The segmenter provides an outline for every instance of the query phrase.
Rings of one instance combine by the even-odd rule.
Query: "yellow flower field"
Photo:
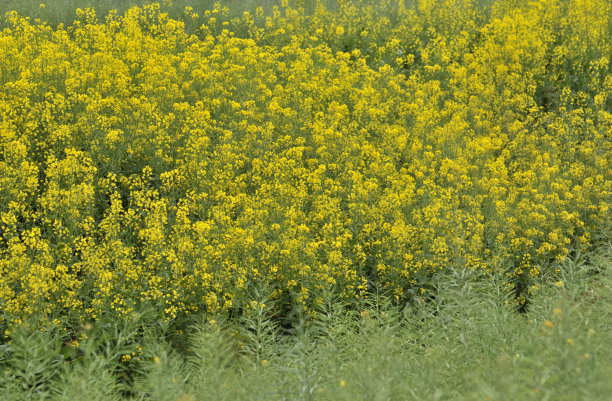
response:
[[[429,292],[429,279],[442,269],[476,269],[505,273],[520,305],[544,282],[558,282],[562,259],[610,237],[612,186],[612,9],[608,0],[498,1],[486,7],[469,0],[383,1],[339,1],[335,9],[292,2],[267,13],[262,9],[233,18],[221,5],[209,11],[187,8],[182,18],[172,19],[161,4],[132,8],[124,14],[96,15],[93,9],[77,9],[74,24],[56,26],[8,12],[0,41],[0,319],[18,323],[30,315],[49,320],[66,315],[85,321],[106,316],[128,316],[153,305],[167,321],[199,311],[214,314],[251,309],[255,288],[268,287],[280,305],[300,305],[310,314],[326,291],[337,292],[348,306],[372,291],[387,291],[400,303]]]

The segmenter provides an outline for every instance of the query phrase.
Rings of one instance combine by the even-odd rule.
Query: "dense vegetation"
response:
[[[279,333],[273,320],[245,318],[233,324],[223,319],[200,321],[187,333],[189,351],[180,351],[175,342],[169,342],[158,325],[148,325],[143,331],[134,320],[82,327],[85,336],[76,350],[58,330],[30,333],[24,331],[16,332],[0,363],[0,400],[12,401],[49,399],[60,400],[121,400],[125,399],[170,401],[221,400],[412,400],[416,401],[497,400],[503,401],[580,400],[607,401],[612,390],[612,354],[609,349],[612,342],[612,249],[588,263],[582,260],[564,263],[564,287],[546,287],[532,297],[528,314],[519,314],[502,303],[514,296],[503,292],[502,279],[482,280],[469,271],[438,275],[436,286],[441,295],[436,300],[417,307],[393,308],[381,298],[362,304],[360,310],[349,313],[333,300],[318,310],[320,320],[298,323],[289,335]],[[129,362],[122,361],[126,355],[132,356]]]
[[[594,300],[600,338],[560,322],[590,325],[583,305],[556,307],[557,291],[609,284],[612,183],[612,6],[608,0],[474,1],[293,1],[222,5],[205,2],[143,3],[133,7],[105,0],[98,9],[50,0],[41,2],[7,2],[0,33],[0,352],[0,368],[5,370],[15,397],[41,397],[87,371],[99,382],[71,382],[64,385],[108,389],[110,395],[151,398],[156,389],[136,390],[139,379],[172,393],[159,399],[219,396],[199,395],[187,377],[208,378],[203,356],[219,363],[213,387],[225,384],[222,371],[274,383],[281,370],[262,370],[262,364],[324,363],[306,349],[322,342],[339,364],[351,345],[374,357],[388,337],[390,359],[406,345],[397,372],[406,372],[418,357],[444,363],[443,355],[430,355],[431,348],[459,353],[446,367],[449,380],[437,391],[412,393],[413,398],[450,399],[451,373],[475,357],[493,370],[523,363],[503,356],[521,346],[533,353],[546,342],[563,355],[548,355],[554,366],[550,375],[563,384],[609,372],[584,355],[598,353],[586,343],[571,349],[580,334],[593,346],[610,340],[606,306]],[[317,397],[315,382],[338,372],[321,364],[322,376],[297,367],[301,392],[280,399]],[[495,343],[493,332],[516,327],[521,333],[508,344]],[[381,383],[371,399],[396,398]],[[351,350],[347,369],[361,369],[361,357]],[[467,379],[457,384],[463,396],[470,398]],[[496,387],[475,390],[497,399]],[[453,348],[454,336],[458,334],[465,349]],[[474,343],[464,337],[469,333],[485,336]],[[576,310],[574,318],[550,310]],[[256,364],[251,372],[237,354]],[[163,382],[173,368],[177,382]],[[591,397],[606,393],[595,385]],[[109,382],[128,384],[123,391]],[[605,273],[593,282],[592,272]]]

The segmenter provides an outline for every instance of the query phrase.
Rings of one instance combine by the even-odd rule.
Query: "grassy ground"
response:
[[[246,321],[231,324],[213,320],[196,324],[191,333],[184,333],[188,343],[183,349],[150,333],[143,337],[141,353],[129,362],[120,362],[126,338],[135,331],[129,322],[120,322],[114,327],[88,327],[89,338],[81,342],[76,354],[68,354],[61,338],[51,331],[18,336],[2,350],[1,400],[47,399],[68,400],[134,399],[161,400],[588,400],[607,400],[612,389],[612,352],[612,248],[608,248],[589,259],[579,258],[566,264],[564,282],[541,290],[531,303],[527,313],[521,314],[504,305],[511,297],[496,280],[481,281],[471,272],[452,273],[438,278],[436,299],[403,308],[386,306],[384,299],[364,305],[362,310],[349,313],[330,300],[329,307],[320,311],[318,323],[304,323],[281,335],[273,321],[255,316]]]
[[[107,15],[110,10],[117,10],[120,15],[132,6],[142,6],[154,2],[150,0],[98,0],[94,1],[88,0],[0,0],[0,16],[10,11],[16,11],[21,14],[46,21],[53,26],[60,23],[71,24],[75,17],[76,8],[94,7],[98,16],[103,17]],[[165,5],[165,9],[173,16],[181,16],[187,6],[191,6],[197,11],[212,9],[216,2],[228,7],[231,16],[237,15],[244,11],[253,11],[259,6],[263,6],[268,12],[274,6],[280,4],[280,0],[225,0],[221,1],[215,0],[191,0],[161,1],[157,1]],[[306,3],[315,3],[307,1]]]

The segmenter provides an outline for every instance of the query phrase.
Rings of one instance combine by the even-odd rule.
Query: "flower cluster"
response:
[[[312,310],[323,291],[336,290],[348,305],[372,289],[387,290],[399,301],[426,289],[429,278],[443,268],[463,268],[505,272],[521,303],[540,277],[556,277],[560,263],[571,252],[586,249],[610,229],[612,185],[612,26],[609,0],[539,0],[523,5],[501,0],[486,9],[468,0],[418,1],[413,5],[387,0],[380,2],[340,1],[337,10],[288,6],[231,17],[227,9],[187,10],[182,17],[172,18],[157,4],[99,18],[92,9],[78,10],[74,24],[55,27],[8,12],[0,38],[0,231],[0,317],[17,321],[33,314],[49,317],[67,313],[93,320],[107,314],[130,315],[151,304],[167,319],[199,311],[214,313],[248,308],[252,287],[265,284],[277,299]]]

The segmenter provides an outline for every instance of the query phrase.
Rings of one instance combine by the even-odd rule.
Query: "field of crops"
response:
[[[471,1],[467,0],[365,0],[249,2],[227,6],[194,1],[154,3],[102,12],[79,2],[43,1],[4,4],[0,37],[0,347],[9,347],[13,333],[47,333],[54,330],[76,350],[87,337],[82,328],[122,321],[157,322],[165,336],[180,336],[198,318],[226,321],[267,322],[287,333],[299,322],[317,322],[331,302],[357,314],[374,299],[384,299],[390,308],[414,309],[440,300],[439,283],[454,274],[465,274],[482,283],[496,282],[509,307],[523,313],[546,292],[567,286],[568,266],[609,246],[612,223],[612,8],[608,0]],[[139,344],[118,359],[124,364],[143,355]],[[238,340],[243,345],[259,325]]]

